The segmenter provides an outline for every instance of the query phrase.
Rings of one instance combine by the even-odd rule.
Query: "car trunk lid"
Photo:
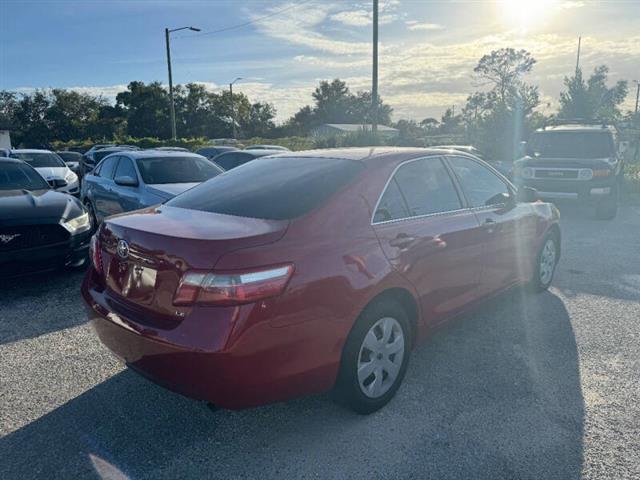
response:
[[[222,255],[231,251],[273,243],[283,236],[288,226],[289,221],[255,219],[170,207],[161,205],[121,216],[112,217],[106,221],[100,236],[104,277],[113,308],[132,319],[141,322],[156,321],[168,326],[185,317],[190,307],[176,307],[173,303],[174,294],[184,273],[189,270],[212,270]],[[155,312],[154,320],[149,320],[147,313]]]

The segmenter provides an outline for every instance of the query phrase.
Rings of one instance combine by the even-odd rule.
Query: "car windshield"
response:
[[[146,184],[192,183],[205,181],[220,174],[223,170],[210,161],[202,158],[194,157],[152,157],[148,158],[140,158],[136,160],[141,176]]]
[[[53,153],[49,152],[12,152],[11,157],[25,161],[35,168],[52,167],[65,167],[65,164],[60,157]]]
[[[95,162],[97,163],[104,158],[109,155],[117,152],[122,150],[112,149],[114,150],[99,150],[94,153]]]
[[[614,155],[614,151],[613,140],[610,132],[606,131],[600,131],[596,132],[540,132],[534,133],[528,145],[528,151],[529,155],[537,157],[566,158],[605,158]]]
[[[299,217],[314,208],[352,180],[364,166],[361,162],[329,158],[308,158],[276,157],[264,159],[258,162],[251,162],[229,171],[174,198],[167,205],[178,207],[230,215],[266,219],[282,220]]]
[[[48,189],[49,187],[46,181],[34,170],[28,166],[23,164],[17,163],[0,162],[0,190],[35,190]]]

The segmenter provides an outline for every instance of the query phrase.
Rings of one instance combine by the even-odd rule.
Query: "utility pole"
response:
[[[579,68],[580,55],[581,45],[581,36],[579,36],[578,47],[577,53],[576,68],[575,72],[576,76],[577,76]]]
[[[378,0],[373,0],[373,59],[372,63],[373,67],[372,76],[372,103],[371,107],[372,113],[372,132],[375,136],[377,132],[378,112]]]
[[[637,90],[635,108],[635,114],[637,114],[638,113],[640,96],[640,81],[638,80],[634,80],[634,81],[637,85]]]
[[[243,78],[239,77],[229,83],[230,97],[231,113],[232,125],[232,129],[233,139],[235,140],[237,135],[236,128],[235,113],[235,109],[233,97],[233,84],[242,79]]]
[[[165,28],[165,34],[166,50],[168,70],[169,89],[170,97],[170,115],[172,138],[174,141],[177,137],[176,126],[175,111],[173,87],[170,48],[170,33],[182,30],[188,29],[192,31],[199,32],[200,28],[190,27],[180,27],[182,28],[172,29]]]

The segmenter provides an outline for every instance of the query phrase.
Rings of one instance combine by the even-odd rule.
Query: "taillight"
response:
[[[103,272],[102,258],[100,241],[98,237],[100,235],[97,233],[92,236],[90,243],[90,256],[93,267],[97,273],[102,274]]]
[[[189,271],[184,274],[176,291],[173,302],[176,305],[186,305],[197,304],[222,306],[249,303],[279,295],[283,292],[294,270],[294,266],[289,264],[266,268],[249,270],[237,272],[215,272]]]

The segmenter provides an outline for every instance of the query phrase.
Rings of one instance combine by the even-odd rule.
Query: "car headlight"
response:
[[[531,167],[525,167],[521,168],[517,168],[515,171],[516,176],[518,176],[524,179],[530,179],[534,177],[534,169]]]
[[[593,170],[591,169],[580,169],[578,172],[578,179],[583,180],[589,180],[593,178]]]
[[[86,212],[77,217],[62,223],[62,226],[69,231],[72,235],[84,232],[90,230],[91,224],[89,214]]]
[[[69,171],[65,177],[65,179],[67,182],[68,183],[72,183],[76,181],[77,180],[77,176],[74,172],[70,171]]]

